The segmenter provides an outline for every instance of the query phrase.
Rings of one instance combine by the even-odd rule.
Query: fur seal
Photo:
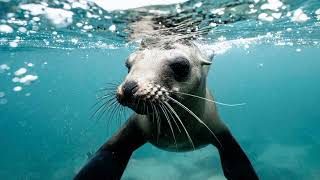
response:
[[[215,105],[213,96],[207,86],[207,75],[212,58],[203,53],[192,41],[179,39],[177,40],[153,40],[141,43],[140,49],[130,55],[126,63],[128,69],[128,73],[124,80],[118,87],[116,91],[116,96],[117,100],[121,105],[129,107],[135,112],[126,122],[119,131],[110,138],[95,154],[73,179],[78,180],[115,180],[120,179],[129,160],[132,153],[139,147],[148,142],[159,148],[169,151],[176,151],[178,152],[195,150],[211,144],[215,146],[219,152],[223,170],[225,177],[230,180],[256,180],[258,177],[248,158],[229,130],[219,117]]]

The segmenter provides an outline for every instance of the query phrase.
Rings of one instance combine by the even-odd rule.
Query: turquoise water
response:
[[[73,7],[70,11],[76,12],[70,24],[53,23],[47,15],[31,15],[27,18],[16,1],[0,1],[0,24],[6,24],[12,28],[12,32],[0,31],[0,150],[1,157],[0,166],[0,179],[16,180],[70,179],[86,161],[88,152],[94,152],[113,133],[118,129],[125,120],[110,119],[106,116],[99,120],[89,119],[93,112],[92,108],[100,89],[108,82],[121,82],[127,71],[123,62],[136,47],[135,43],[126,43],[126,34],[121,34],[127,22],[116,22],[121,18],[117,12],[108,12],[99,6],[92,3],[85,9]],[[210,87],[218,101],[229,103],[245,103],[244,106],[230,107],[218,106],[219,113],[249,156],[260,178],[268,180],[279,179],[315,180],[320,179],[320,133],[318,129],[320,116],[319,96],[320,88],[320,63],[319,59],[320,47],[320,18],[316,11],[320,8],[320,1],[282,1],[288,8],[279,10],[283,15],[278,19],[274,18],[271,22],[256,17],[265,12],[260,9],[257,15],[225,25],[217,25],[205,38],[205,44],[217,52],[208,77]],[[148,144],[134,153],[123,176],[124,180],[167,179],[223,179],[218,153],[215,148],[210,146],[194,152],[182,153],[164,152]],[[81,31],[83,26],[78,28],[77,23],[85,21],[95,27],[100,23],[107,27],[106,31],[92,30]],[[96,19],[82,16],[88,11],[101,17],[108,16],[112,18]],[[227,1],[217,1],[220,3],[198,7],[218,9]],[[300,8],[307,17],[301,16],[299,21],[291,17]],[[191,1],[181,4],[182,9],[195,6],[196,2]],[[26,21],[27,25],[14,23],[12,17]],[[57,3],[50,2],[48,6],[58,8]],[[27,1],[21,3],[26,4],[32,2],[40,5],[40,1]],[[164,9],[176,8],[176,5],[160,7]],[[116,30],[109,29],[112,24],[116,25]],[[268,1],[260,1],[260,7]],[[125,10],[121,16],[129,16]],[[286,16],[287,12],[292,12],[291,16]],[[274,11],[268,10],[268,15]]]

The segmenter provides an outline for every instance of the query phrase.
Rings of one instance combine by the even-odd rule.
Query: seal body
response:
[[[155,40],[146,44],[142,44],[141,48],[129,56],[126,62],[128,69],[128,74],[120,85],[118,86],[116,96],[119,103],[130,108],[135,112],[121,129],[98,150],[96,154],[80,172],[75,179],[120,179],[123,172],[132,152],[144,144],[148,142],[161,149],[169,151],[175,151],[179,152],[195,150],[211,144],[218,148],[224,173],[227,179],[253,180],[258,178],[248,158],[228,129],[220,119],[217,112],[213,97],[207,86],[207,74],[212,60],[206,54],[202,53],[198,47],[190,41],[179,40],[159,41]]]

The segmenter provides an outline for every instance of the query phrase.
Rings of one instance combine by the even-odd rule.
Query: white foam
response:
[[[12,19],[7,20],[7,22],[11,24],[15,24],[21,26],[25,26],[29,23],[25,20],[20,20],[12,18]]]
[[[15,40],[10,42],[9,41],[9,46],[13,48],[16,48],[18,45],[19,40]]]
[[[76,38],[72,38],[71,41],[73,44],[77,44],[78,43],[78,39]]]
[[[32,20],[37,22],[41,20],[40,19],[39,17],[33,17]]]
[[[34,4],[30,3],[32,4],[23,4],[19,6],[21,9],[25,10],[30,11],[31,15],[35,16],[39,15],[43,15],[48,19],[50,20],[52,24],[59,28],[66,27],[72,23],[73,19],[73,12],[64,9],[54,8],[50,8],[45,5],[41,4]],[[37,18],[36,20],[40,20],[40,17],[39,19]]]
[[[220,9],[215,9],[210,12],[213,14],[223,15],[225,10],[225,8],[218,8]]]
[[[72,23],[73,21],[73,12],[61,9],[51,8],[47,8],[46,11],[46,16],[55,26],[59,28],[66,27]]]
[[[304,22],[310,19],[303,11],[303,10],[299,8],[300,9],[295,10],[291,19],[292,21],[297,22]]]
[[[188,1],[186,0],[147,0],[149,1],[143,0],[134,0],[136,1],[130,0],[92,0],[95,4],[99,6],[105,10],[109,11],[118,10],[123,10],[130,9],[147,6],[156,5],[164,5],[182,3]]]
[[[206,53],[209,57],[213,55],[217,55],[226,53],[229,50],[234,47],[240,47],[249,48],[251,43],[252,44],[261,41],[261,39],[269,37],[267,35],[265,36],[260,36],[252,38],[243,38],[232,40],[225,40],[225,39],[215,43],[210,44],[195,42],[198,47],[206,52]]]
[[[24,33],[28,30],[24,27],[19,27],[18,30],[20,32]]]
[[[212,22],[209,24],[209,26],[214,27],[218,26],[217,25],[216,23]]]
[[[82,27],[83,25],[83,24],[79,22],[77,23],[76,24],[77,27]]]
[[[85,30],[89,30],[93,29],[93,26],[91,25],[84,25],[83,28]]]
[[[197,8],[201,7],[203,4],[202,2],[199,2],[195,4],[194,7]]]
[[[70,4],[64,3],[63,4],[63,9],[70,10],[71,8]]]
[[[86,1],[85,0],[81,0],[78,2],[76,1],[71,4],[71,7],[74,8],[78,8],[86,10],[90,8],[89,7]]]
[[[281,17],[282,13],[272,13],[272,17],[275,17],[273,18],[279,19]]]
[[[262,10],[266,10],[279,11],[279,10],[283,5],[283,3],[279,0],[268,0],[267,3],[261,5],[260,9]]]
[[[39,4],[21,4],[19,7],[24,10],[26,10],[30,11],[31,15],[35,16],[44,14],[45,12],[45,10],[47,7],[43,5]]]
[[[13,28],[10,26],[5,24],[1,24],[0,27],[0,33],[12,33],[13,32]]]
[[[258,15],[258,19],[264,21],[269,21],[270,22],[274,20],[274,17],[269,15],[266,13],[261,13]]]

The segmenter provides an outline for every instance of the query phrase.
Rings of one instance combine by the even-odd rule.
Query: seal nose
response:
[[[125,83],[122,88],[124,96],[127,100],[131,100],[133,98],[133,94],[137,91],[137,86],[138,86],[137,82],[133,81],[129,81]]]

